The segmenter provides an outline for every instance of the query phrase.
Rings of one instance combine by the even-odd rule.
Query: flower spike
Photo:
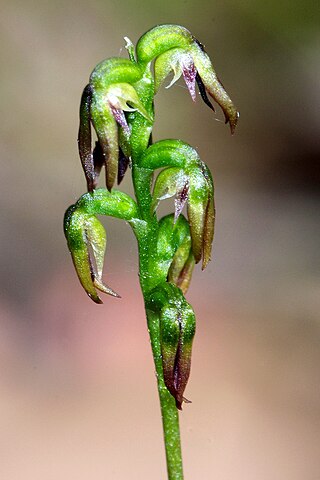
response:
[[[213,112],[215,102],[220,106],[233,135],[238,119],[238,112],[218,78],[209,57],[200,42],[184,27],[169,24],[156,26],[141,36],[135,48],[129,37],[125,37],[128,59],[115,57],[102,61],[93,70],[81,97],[78,148],[88,190],[65,212],[64,231],[73,262],[80,282],[88,295],[95,303],[102,303],[99,291],[119,298],[119,295],[103,282],[103,267],[107,241],[105,229],[96,216],[103,215],[121,219],[130,225],[138,243],[139,261],[139,278],[147,316],[147,323],[155,366],[163,423],[168,476],[172,480],[182,480],[183,476],[177,409],[181,410],[183,402],[189,403],[184,394],[190,374],[192,345],[196,327],[194,312],[184,296],[188,290],[195,264],[202,261],[202,269],[206,268],[211,258],[215,219],[214,188],[211,173],[194,148],[180,140],[164,140],[153,143],[152,137],[155,95],[163,83],[169,88],[182,77],[193,101],[199,96]],[[117,181],[119,185],[130,165],[135,199],[113,187]],[[156,212],[160,202],[169,198],[174,200],[174,212],[159,219]],[[96,188],[103,165],[105,169],[106,188]],[[92,128],[98,138],[92,140]]]

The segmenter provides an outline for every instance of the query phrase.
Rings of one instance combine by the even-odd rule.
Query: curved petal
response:
[[[207,91],[220,106],[225,114],[226,122],[229,122],[232,135],[234,133],[237,123],[239,115],[232,101],[219,80],[214,70],[209,57],[196,42],[195,42],[189,50],[194,60],[194,63],[201,79]]]

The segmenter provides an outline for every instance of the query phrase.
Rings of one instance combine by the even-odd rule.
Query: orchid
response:
[[[125,38],[129,59],[113,57],[98,64],[92,72],[81,97],[78,148],[88,190],[67,210],[64,220],[64,231],[73,263],[80,282],[89,297],[96,303],[101,304],[100,292],[116,298],[121,296],[104,282],[103,268],[107,241],[105,229],[97,216],[102,215],[122,219],[130,225],[137,240],[139,252],[139,279],[144,300],[148,327],[156,372],[163,424],[168,474],[168,480],[183,480],[178,411],[186,403],[190,403],[184,395],[190,375],[192,347],[196,326],[195,312],[185,298],[195,265],[202,261],[202,269],[206,268],[211,258],[214,230],[215,215],[213,179],[209,168],[200,158],[196,150],[183,141],[170,139],[153,142],[152,135],[154,120],[154,97],[168,75],[174,74],[168,88],[182,76],[192,99],[196,100],[196,86],[205,103],[213,110],[208,94],[221,107],[233,134],[238,120],[238,112],[215,73],[210,59],[203,47],[187,29],[178,25],[160,25],[148,31],[140,38],[135,47],[129,39]],[[120,184],[129,166],[131,167],[135,199],[113,187]],[[158,218],[160,201],[174,197],[174,213]],[[101,170],[104,166],[106,177],[106,188],[97,188]],[[93,141],[92,136],[93,130],[97,138]]]

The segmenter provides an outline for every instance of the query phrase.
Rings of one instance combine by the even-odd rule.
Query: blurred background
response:
[[[108,244],[104,280],[123,296],[121,300],[105,297],[103,306],[94,305],[82,290],[75,275],[62,230],[63,211],[86,190],[77,150],[78,109],[81,92],[94,65],[108,56],[126,55],[123,37],[127,36],[135,43],[143,32],[159,23],[178,23],[187,27],[204,44],[221,79],[241,113],[237,134],[232,138],[219,110],[215,115],[200,101],[193,105],[182,80],[169,90],[162,89],[157,97],[154,139],[180,138],[192,144],[212,170],[216,188],[217,223],[213,260],[205,272],[196,269],[188,297],[197,314],[197,333],[194,345],[192,372],[185,396],[193,401],[180,413],[186,479],[253,480],[315,480],[320,478],[320,430],[319,371],[320,351],[319,238],[320,62],[319,9],[316,1],[202,0],[132,2],[107,0],[71,1],[10,0],[1,2],[0,32],[1,78],[1,176],[0,409],[0,478],[4,480],[109,479],[165,479],[165,467],[160,416],[153,367],[138,280],[137,249],[131,230],[123,222],[107,219]],[[130,174],[124,181],[123,190],[130,192]]]

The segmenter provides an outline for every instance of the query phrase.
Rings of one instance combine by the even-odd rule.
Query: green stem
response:
[[[134,189],[141,217],[146,223],[146,227],[141,234],[137,236],[139,251],[139,272],[141,288],[146,306],[147,304],[150,292],[158,285],[166,280],[166,273],[159,269],[157,250],[156,252],[159,226],[156,216],[151,214],[150,177],[150,172],[143,168],[138,167],[137,156],[134,155],[132,173]],[[166,387],[164,381],[161,352],[159,316],[146,308],[147,320],[148,328],[156,372],[163,426],[165,448],[167,464],[168,480],[183,480],[183,473],[180,437],[179,418],[175,400]]]

